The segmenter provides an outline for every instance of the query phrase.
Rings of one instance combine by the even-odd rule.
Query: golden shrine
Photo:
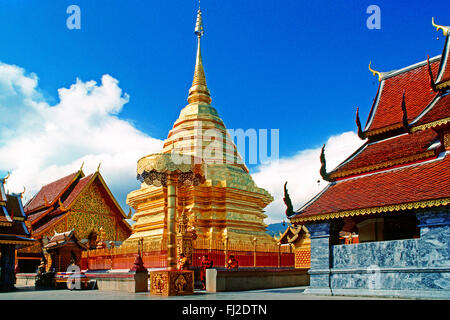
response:
[[[285,245],[290,247],[290,250],[292,247],[295,254],[295,265],[294,263],[295,268],[310,268],[310,250],[311,244],[310,235],[308,230],[305,226],[301,225],[296,226],[294,225],[289,225],[286,229],[284,233],[279,235],[278,242],[281,246]]]
[[[164,142],[162,154],[185,156],[189,159],[200,159],[204,169],[204,183],[178,187],[175,207],[178,214],[186,211],[188,220],[192,221],[199,239],[208,239],[212,241],[222,241],[226,239],[247,243],[251,246],[256,242],[260,244],[275,244],[275,240],[265,232],[267,226],[263,221],[266,216],[263,210],[273,199],[269,192],[257,186],[253,180],[215,108],[211,104],[212,100],[206,82],[200,47],[203,32],[202,14],[199,8],[195,30],[198,42],[194,76],[188,97],[188,105],[183,108]],[[142,175],[152,155],[141,158],[138,162],[137,167],[138,178],[142,183],[140,189],[130,192],[127,197],[127,204],[136,209],[133,219],[136,223],[132,227],[132,234],[124,243],[124,247],[140,239],[161,241],[168,236],[168,218],[167,187],[163,185],[151,185]]]

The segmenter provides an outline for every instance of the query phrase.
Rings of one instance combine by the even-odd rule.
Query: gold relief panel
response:
[[[94,230],[98,232],[99,228],[102,227],[105,233],[106,240],[116,240],[116,222],[114,217],[92,213],[78,212],[72,212],[68,218],[68,229],[75,228],[77,234],[80,239],[84,239],[88,237],[89,233]]]
[[[104,198],[101,193],[97,183],[92,183],[88,188],[88,189],[83,192],[73,207],[73,210],[78,211],[90,212],[107,213],[112,213],[112,209],[106,202]]]

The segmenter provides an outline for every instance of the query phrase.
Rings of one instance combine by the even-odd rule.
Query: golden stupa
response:
[[[198,238],[221,241],[226,238],[230,241],[237,241],[253,245],[255,241],[259,244],[276,244],[275,240],[265,232],[267,226],[263,221],[266,217],[263,209],[274,199],[269,193],[255,184],[215,108],[211,106],[211,96],[207,87],[200,46],[203,33],[202,14],[199,8],[195,30],[198,42],[194,76],[188,97],[188,105],[183,108],[164,142],[162,153],[166,154],[171,153],[183,154],[200,158],[204,165],[206,182],[196,186],[177,187],[177,217],[184,211],[194,223]],[[127,204],[135,210],[132,235],[125,241],[125,245],[139,239],[163,241],[167,236],[167,188],[163,186],[152,186],[142,182],[140,189],[130,192],[127,197]],[[141,164],[146,162],[146,156],[138,161],[138,176],[142,171]]]

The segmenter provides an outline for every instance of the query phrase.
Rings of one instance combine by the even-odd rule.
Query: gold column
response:
[[[278,243],[278,268],[282,267],[281,266],[281,243]]]
[[[169,173],[167,179],[167,201],[168,205],[167,220],[167,270],[176,270],[176,252],[175,229],[176,201],[177,194],[176,193],[176,188],[177,178],[175,173]]]
[[[224,238],[225,255],[224,260],[225,258],[225,268],[227,265],[228,249],[228,237],[227,234]]]
[[[256,249],[257,238],[255,237],[253,238],[254,246],[254,267],[256,267],[256,255],[257,247]]]

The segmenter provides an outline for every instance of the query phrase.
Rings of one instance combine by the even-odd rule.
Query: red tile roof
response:
[[[90,181],[94,174],[91,174],[79,180],[75,187],[67,198],[63,203],[63,207],[67,207],[72,204],[72,203],[83,190],[85,187]]]
[[[54,224],[66,214],[57,208],[54,212],[52,212],[53,217],[46,221],[46,222],[35,229],[33,231],[33,235],[37,235],[41,232],[45,230],[49,227]]]
[[[330,184],[325,191],[320,194],[309,203],[299,210],[294,219],[320,215],[338,212],[408,203],[435,199],[450,198],[450,154],[447,154],[444,159],[440,159],[429,161],[423,163],[361,176],[340,181]]]
[[[366,126],[366,131],[372,131],[402,123],[402,111],[401,106],[403,93],[405,90],[406,103],[408,119],[410,121],[417,117],[429,104],[437,94],[431,90],[428,69],[426,61],[408,68],[402,72],[393,72],[393,75],[387,77],[381,82],[380,86],[382,86],[377,98],[378,102],[374,104],[369,116]],[[433,75],[436,76],[438,68],[440,63],[440,59],[430,62]]]
[[[359,153],[345,161],[333,171],[330,174],[331,177],[342,177],[350,175],[389,167],[402,163],[413,161],[427,157],[435,156],[434,154],[426,156],[424,154],[433,142],[438,139],[438,134],[432,129],[421,131],[411,134],[406,134],[376,142],[367,144],[360,149]],[[419,157],[420,153],[424,156]]]
[[[436,121],[442,119],[450,117],[450,94],[448,94],[439,98],[438,98],[437,102],[433,105],[431,109],[426,112],[418,121],[414,123],[414,126],[418,126]]]
[[[24,209],[27,214],[31,214],[35,210],[41,207],[45,207],[45,203],[44,196],[50,204],[51,203],[59,198],[58,197],[63,191],[69,187],[69,186],[81,172],[79,171],[76,172],[71,174],[67,176],[53,182],[42,187],[38,193],[26,204]]]

